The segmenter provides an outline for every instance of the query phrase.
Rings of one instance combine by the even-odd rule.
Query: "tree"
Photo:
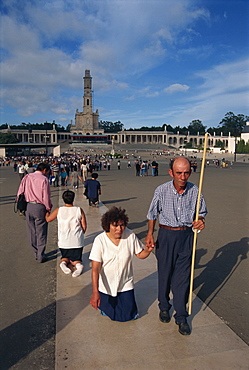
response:
[[[244,140],[240,140],[236,146],[236,153],[249,153],[249,143],[245,143],[245,141]]]
[[[142,128],[137,128],[136,131],[163,131],[163,128],[160,126],[153,126],[149,127],[145,126],[140,127]]]
[[[66,131],[69,132],[70,132],[71,126],[73,125],[69,124],[66,126]]]
[[[165,130],[165,127],[167,132],[171,132],[175,133],[174,130],[175,130],[171,125],[167,124],[163,124],[162,128],[163,126],[163,130]]]
[[[197,119],[199,120],[194,120],[190,123],[188,127],[188,131],[189,131],[191,135],[197,135],[199,131],[200,136],[201,135],[204,135],[206,131],[206,126],[203,125],[201,120]]]
[[[238,114],[237,116],[232,112],[227,112],[224,117],[219,124],[224,135],[228,136],[230,132],[232,136],[240,136],[241,133],[246,123],[249,119],[249,117],[242,114]]]
[[[3,144],[18,143],[19,141],[13,134],[9,133],[0,133],[0,143]]]
[[[220,147],[218,148],[224,149],[224,144],[221,140],[217,140],[215,146],[216,147]]]
[[[184,146],[182,147],[190,149],[194,147],[193,146],[191,142],[186,142]]]
[[[215,132],[216,135],[220,135],[222,131],[222,128],[215,127],[211,127],[207,129],[207,132],[211,134],[213,136]]]
[[[188,133],[188,128],[186,126],[182,127],[180,127],[179,125],[175,127],[173,132],[175,133],[173,134],[177,134],[179,132],[180,135],[187,135]]]
[[[123,124],[119,121],[112,123],[114,122],[106,121],[99,121],[101,128],[103,128],[105,133],[112,133],[122,131],[123,128]]]

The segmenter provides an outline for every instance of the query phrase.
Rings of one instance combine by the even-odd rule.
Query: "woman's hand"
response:
[[[90,299],[90,304],[93,305],[91,306],[97,310],[100,304],[100,297],[99,292],[95,292],[97,293],[93,293]]]

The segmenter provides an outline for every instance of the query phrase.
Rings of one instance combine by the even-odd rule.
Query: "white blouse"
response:
[[[118,246],[115,245],[109,238],[105,232],[103,232],[96,237],[93,243],[89,259],[102,263],[99,279],[99,291],[103,293],[116,297],[117,293],[127,291],[133,289],[133,276],[132,259],[134,255],[140,253],[143,249],[143,244],[131,229],[125,228]]]
[[[58,224],[58,244],[59,248],[68,249],[84,247],[84,234],[81,223],[82,216],[80,207],[72,206],[74,207],[68,207],[64,206],[59,208],[57,216]]]

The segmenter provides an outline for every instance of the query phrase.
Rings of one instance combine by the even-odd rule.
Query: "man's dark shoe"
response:
[[[170,319],[169,311],[167,310],[160,310],[159,317],[160,321],[164,323],[169,323],[171,318]]]
[[[176,322],[176,323],[179,327],[179,332],[183,335],[190,335],[191,333],[190,327],[189,327],[188,323],[182,323]]]

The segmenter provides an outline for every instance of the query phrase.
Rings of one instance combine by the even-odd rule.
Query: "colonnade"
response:
[[[193,147],[201,147],[204,142],[204,135],[190,135],[189,133],[186,135],[176,134],[172,134],[165,132],[150,132],[146,131],[142,132],[128,131],[122,131],[109,136],[110,141],[113,137],[114,143],[121,144],[161,144],[173,146],[178,147],[182,146],[189,142],[192,143]],[[229,147],[229,142],[231,138],[230,135],[228,137],[223,135],[219,136],[211,135],[208,139],[208,146],[214,147],[218,142],[222,142],[225,148]]]

